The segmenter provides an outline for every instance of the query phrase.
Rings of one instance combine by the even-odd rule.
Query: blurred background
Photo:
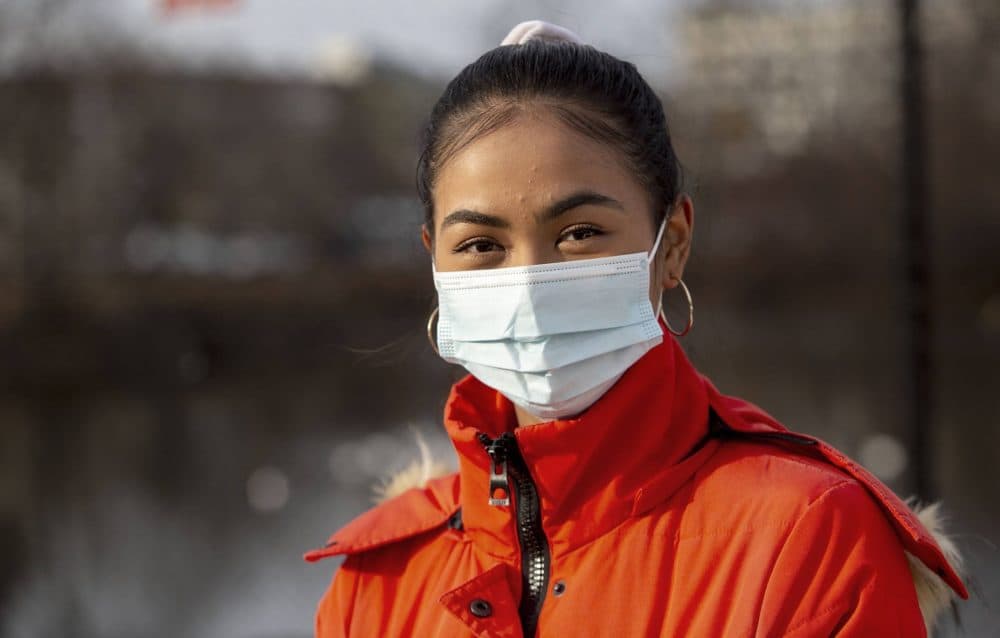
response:
[[[498,41],[519,21],[541,17],[575,30],[588,42],[634,63],[663,97],[698,217],[688,282],[697,305],[697,326],[682,342],[693,360],[723,391],[752,400],[795,429],[818,435],[860,460],[901,494],[940,500],[968,562],[973,599],[962,606],[964,634],[949,624],[941,635],[1000,636],[999,498],[1000,470],[1000,208],[995,192],[1000,162],[1000,5],[995,0],[659,1],[334,2],[298,0],[0,0],[0,637],[300,638],[311,635],[313,611],[337,563],[306,564],[300,556],[370,504],[371,486],[418,455],[413,435],[419,431],[441,458],[452,459],[439,417],[449,386],[461,374],[431,353],[423,329],[434,299],[429,263],[418,240],[421,211],[413,188],[418,131],[448,79]],[[668,296],[666,304],[681,322],[683,301]]]

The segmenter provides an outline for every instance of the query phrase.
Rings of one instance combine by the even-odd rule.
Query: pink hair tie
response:
[[[563,27],[541,20],[522,21],[514,27],[502,41],[500,45],[522,44],[530,40],[537,39],[551,41],[568,41],[583,44],[583,40],[575,33]]]

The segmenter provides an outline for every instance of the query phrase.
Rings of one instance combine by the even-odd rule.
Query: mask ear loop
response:
[[[653,246],[651,250],[647,255],[647,264],[651,264],[655,256],[658,249],[666,227],[668,218],[666,214],[660,226]]]
[[[647,255],[647,265],[651,264],[654,259],[663,235],[669,215],[665,215],[663,220],[660,226],[651,251]],[[657,310],[656,312],[657,316],[662,316],[662,293],[660,294]]]

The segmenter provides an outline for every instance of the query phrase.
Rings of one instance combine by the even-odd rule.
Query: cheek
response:
[[[454,256],[447,250],[442,250],[442,242],[436,239],[433,243],[430,252],[431,257],[436,269],[439,270],[446,270],[449,264],[450,258]]]
[[[460,263],[456,255],[447,250],[443,250],[438,246],[434,251],[433,256],[435,268],[440,271],[454,270],[461,269]]]
[[[469,269],[473,264],[469,258],[469,254],[461,252],[457,253],[452,249],[463,240],[457,237],[453,234],[445,233],[444,236],[436,236],[433,241],[432,246],[429,252],[435,269],[440,272]]]

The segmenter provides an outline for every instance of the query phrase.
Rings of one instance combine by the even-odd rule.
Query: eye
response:
[[[593,237],[604,234],[599,228],[591,225],[578,225],[566,229],[560,236],[559,241],[584,241]]]
[[[486,237],[478,237],[464,241],[452,250],[453,253],[470,253],[477,254],[491,252],[502,249],[502,248],[496,241]]]

